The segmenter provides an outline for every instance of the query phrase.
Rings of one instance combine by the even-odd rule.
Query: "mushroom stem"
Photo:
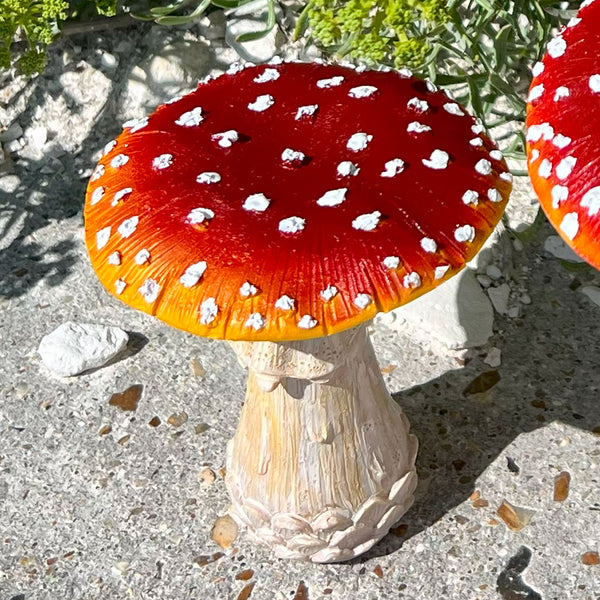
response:
[[[410,434],[408,419],[387,391],[365,325],[328,337],[296,342],[232,342],[241,363],[250,368],[246,398],[238,428],[227,449],[227,484],[232,500],[231,515],[259,541],[273,548],[279,557],[308,559],[314,562],[335,562],[349,559],[365,551],[378,541],[412,504],[417,479],[414,465],[418,440]]]

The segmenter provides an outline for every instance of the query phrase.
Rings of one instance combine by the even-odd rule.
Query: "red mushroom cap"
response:
[[[298,340],[335,333],[412,300],[458,271],[473,257],[502,215],[512,185],[503,158],[474,119],[430,84],[395,72],[361,72],[346,67],[293,63],[246,68],[203,83],[193,93],[162,106],[149,118],[126,124],[124,132],[108,146],[89,183],[85,213],[87,246],[100,280],[116,297],[175,326],[205,336],[240,340]]]
[[[600,105],[600,2],[588,0],[582,4],[576,17],[548,44],[547,53],[542,62],[536,64],[533,69],[534,77],[529,91],[527,115],[527,149],[529,174],[542,208],[563,239],[580,255],[596,267],[600,268],[600,166],[597,138],[600,133],[600,119],[596,116]]]

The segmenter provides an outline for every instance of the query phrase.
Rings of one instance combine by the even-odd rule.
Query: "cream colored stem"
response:
[[[228,444],[227,483],[232,499],[232,514],[257,540],[272,546],[279,557],[304,558],[317,562],[331,562],[345,560],[364,552],[380,539],[412,504],[416,478],[414,463],[417,447],[416,437],[409,434],[408,420],[386,390],[365,326],[361,326],[342,333],[314,340],[286,343],[238,342],[231,343],[242,363],[249,367],[247,395],[236,434]]]

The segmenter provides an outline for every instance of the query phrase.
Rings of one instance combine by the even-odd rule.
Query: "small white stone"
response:
[[[212,184],[217,183],[221,181],[221,177],[219,173],[215,172],[204,172],[197,175],[196,182],[203,184]]]
[[[150,260],[150,252],[146,249],[142,249],[136,254],[134,258],[134,262],[139,265],[142,265],[146,263]]]
[[[103,150],[102,155],[103,156],[109,153],[111,150],[115,148],[117,144],[116,140],[111,140],[105,145]]]
[[[510,288],[508,284],[504,283],[496,287],[490,287],[487,291],[489,297],[495,310],[498,314],[505,315],[508,313],[508,303],[510,295]]]
[[[417,121],[413,121],[408,124],[407,129],[407,133],[423,133],[431,131],[431,127],[427,125],[421,123]]]
[[[118,266],[121,264],[122,260],[121,253],[117,251],[116,251],[112,253],[111,253],[108,258],[108,262],[109,264],[114,266]]]
[[[300,120],[305,117],[311,117],[315,115],[318,110],[318,105],[314,104],[315,105],[308,105],[300,106],[297,110],[295,120]]]
[[[534,77],[538,77],[544,71],[545,67],[543,63],[544,62],[538,62],[533,66],[532,70],[532,74]]]
[[[127,187],[120,190],[115,193],[111,204],[112,206],[116,206],[125,196],[129,194],[133,191],[131,187]]]
[[[352,221],[352,227],[357,230],[370,231],[375,230],[379,222],[381,215],[380,211],[373,211],[375,212],[360,215]]]
[[[348,190],[347,188],[341,188],[337,189],[328,191],[324,194],[316,201],[319,206],[325,206],[332,207],[341,204],[346,200],[345,196]]]
[[[380,173],[380,176],[386,178],[391,178],[403,172],[405,167],[405,162],[399,158],[395,158],[391,160],[386,162],[384,166],[384,171]]]
[[[214,297],[209,297],[201,303],[200,308],[200,323],[204,325],[208,325],[214,321],[218,313],[218,306]]]
[[[239,140],[239,133],[235,130],[229,130],[211,135],[211,139],[216,142],[222,148],[230,148],[233,144],[235,142]]]
[[[498,368],[501,364],[501,350],[497,348],[493,347],[489,351],[484,359],[484,362],[493,368]]]
[[[563,149],[567,147],[571,144],[572,140],[570,137],[562,135],[563,134],[556,134],[552,141],[553,145],[560,149]]]
[[[593,216],[597,215],[600,210],[600,186],[597,186],[590,189],[584,194],[580,202],[581,207],[588,209],[588,216],[592,217]]]
[[[123,166],[129,161],[129,157],[123,154],[119,154],[114,157],[113,158],[110,163],[111,167],[115,168],[119,168]]]
[[[257,193],[251,195],[247,197],[242,206],[245,210],[250,211],[262,212],[266,210],[270,204],[271,200],[261,193]]]
[[[359,293],[353,300],[354,305],[363,310],[372,302],[372,298],[369,294],[363,293]]]
[[[593,93],[600,93],[600,74],[595,74],[590,77],[589,82],[589,86]]]
[[[450,265],[440,265],[436,267],[434,272],[434,276],[436,280],[442,279],[446,274],[450,267]]]
[[[552,167],[553,167],[552,163],[549,159],[545,158],[540,164],[538,168],[538,176],[545,179],[549,178],[552,172]]]
[[[349,96],[353,98],[365,98],[371,96],[379,90],[375,86],[363,85],[364,86],[353,87],[348,93]]]
[[[575,253],[571,247],[565,243],[561,237],[557,235],[552,235],[547,237],[544,243],[544,249],[554,256],[562,260],[575,263],[583,263],[586,261]]]
[[[446,169],[449,163],[450,158],[448,153],[442,150],[436,149],[432,153],[429,159],[422,159],[422,162],[425,166],[435,170],[441,170]]]
[[[267,68],[252,80],[256,83],[264,83],[277,80],[280,76],[279,70],[272,68]]]
[[[413,271],[405,275],[403,279],[403,287],[410,288],[414,289],[420,287],[422,283],[420,275],[416,272]]]
[[[153,167],[160,170],[167,168],[173,163],[173,155],[166,153],[158,156],[153,159],[152,164]]]
[[[102,249],[108,242],[110,237],[111,231],[111,226],[99,230],[96,234],[96,246],[98,250]]]
[[[134,133],[140,130],[148,125],[149,121],[148,117],[137,119],[133,119],[126,121],[123,125],[124,128],[130,128],[130,133]]]
[[[151,278],[147,278],[138,290],[139,292],[147,303],[151,303],[155,301],[158,297],[160,291],[160,287],[156,281]]]
[[[266,321],[263,315],[259,313],[252,313],[248,318],[245,323],[245,327],[250,327],[256,330],[264,329]]]
[[[457,103],[454,102],[444,103],[443,107],[445,111],[452,115],[459,116],[464,116],[464,113],[465,114],[461,108]]]
[[[118,231],[122,237],[126,238],[133,234],[137,228],[139,221],[139,216],[134,216],[125,220],[118,226]]]
[[[311,329],[315,327],[318,323],[316,319],[309,315],[303,315],[299,320],[297,324],[298,327],[304,329]]]
[[[429,105],[427,101],[415,97],[410,99],[407,103],[407,107],[417,112],[422,113],[429,111]]]
[[[336,76],[326,79],[318,80],[316,84],[318,88],[324,89],[340,86],[344,80],[344,76]]]
[[[338,291],[336,287],[332,285],[328,285],[325,289],[320,292],[320,296],[324,301],[328,301],[335,297],[337,295]]]
[[[287,295],[282,295],[275,303],[275,307],[279,309],[287,311],[291,311],[295,309],[295,300]]]
[[[382,261],[384,266],[389,269],[396,269],[399,267],[400,263],[401,262],[399,257],[395,256],[387,256]]]
[[[248,281],[245,281],[239,289],[239,292],[242,297],[248,297],[255,296],[258,292],[258,288]]]
[[[104,195],[105,191],[105,188],[100,186],[100,187],[96,188],[92,194],[91,196],[90,203],[92,205],[94,205],[100,201]]]
[[[306,222],[305,219],[296,216],[292,216],[282,220],[279,223],[278,229],[283,233],[289,233],[293,234],[302,231],[305,227]]]
[[[360,170],[357,165],[349,161],[342,161],[337,167],[337,173],[340,177],[355,176],[359,173]]]
[[[490,161],[486,159],[480,159],[475,166],[475,171],[483,175],[487,175],[491,174],[492,170],[492,166]]]
[[[553,96],[554,101],[559,101],[563,99],[568,98],[570,95],[570,89],[564,86],[560,86],[556,88],[555,92],[554,97]]]
[[[303,152],[294,150],[287,147],[281,154],[281,158],[284,163],[296,164],[301,163],[305,160],[306,156]]]
[[[425,251],[429,253],[435,253],[437,250],[437,243],[431,238],[425,237],[421,239],[420,244],[424,251]]]
[[[179,280],[182,285],[187,288],[191,288],[192,286],[196,285],[203,275],[207,268],[207,264],[204,260],[189,266],[182,275]]]
[[[573,240],[577,234],[579,229],[578,216],[577,212],[572,212],[565,215],[561,222],[559,226],[560,230],[571,240]]]
[[[469,144],[474,147],[479,147],[483,146],[483,141],[481,138],[477,137],[470,140],[469,139]]]
[[[501,194],[500,193],[497,189],[492,188],[488,190],[487,194],[488,198],[491,202],[496,203],[502,202],[503,199]]]
[[[193,225],[200,224],[213,218],[215,214],[213,210],[201,207],[197,207],[199,208],[192,209],[186,218],[186,222]]]
[[[73,376],[88,370],[101,367],[114,358],[126,348],[129,338],[126,332],[118,328],[95,324],[81,324],[68,321],[61,325],[53,331],[42,338],[38,348],[38,352],[44,365],[57,375],[65,377]]]
[[[472,242],[475,238],[475,230],[473,226],[467,224],[462,226],[457,227],[454,232],[454,237],[456,241],[461,242]]]
[[[356,152],[364,150],[367,146],[373,139],[373,135],[368,134],[361,132],[352,135],[349,139],[346,146],[350,150]]]
[[[125,289],[127,285],[127,283],[122,279],[120,278],[115,281],[114,288],[115,286],[115,293],[120,296]]]
[[[548,55],[553,58],[557,58],[562,57],[566,50],[567,46],[566,42],[561,36],[557,36],[548,43],[547,47]]]
[[[568,156],[560,161],[556,168],[556,175],[558,179],[563,180],[567,179],[570,175],[577,161],[576,157]]]
[[[275,102],[274,98],[270,94],[266,94],[257,97],[255,101],[247,105],[249,109],[255,112],[263,112],[270,108]]]
[[[544,87],[543,83],[538,85],[534,86],[529,90],[529,93],[527,99],[528,102],[532,102],[538,99],[543,95],[544,91]]]
[[[496,281],[502,278],[503,273],[499,267],[493,264],[491,264],[486,267],[486,273],[492,280]]]
[[[552,207],[556,209],[560,206],[560,204],[568,199],[569,194],[569,190],[566,186],[556,185],[551,190],[552,203]]]
[[[462,199],[463,203],[468,205],[470,204],[476,206],[478,205],[478,201],[479,195],[476,191],[472,190],[468,190],[463,194]]]
[[[199,125],[203,120],[202,109],[201,107],[197,107],[184,113],[175,121],[175,124],[186,127],[191,127]]]

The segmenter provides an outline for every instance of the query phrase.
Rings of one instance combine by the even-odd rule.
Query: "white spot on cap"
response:
[[[483,175],[489,175],[492,171],[492,166],[490,161],[486,159],[481,159],[476,163],[475,167],[475,171]]]
[[[239,291],[240,295],[244,297],[248,297],[256,295],[258,291],[257,287],[255,286],[251,283],[247,281],[242,284],[242,285],[239,289]]]
[[[437,251],[437,243],[431,238],[426,237],[421,239],[420,244],[423,249],[424,250],[429,253],[433,253]]]
[[[572,140],[570,137],[562,135],[563,134],[557,134],[553,139],[552,141],[553,145],[560,149],[563,149],[567,147],[571,144]]]
[[[573,240],[577,234],[579,229],[578,216],[577,212],[572,212],[565,215],[560,224],[559,227],[563,233],[567,236],[568,239]]]
[[[354,305],[363,310],[372,302],[372,298],[369,294],[363,293],[359,293],[353,300]]]
[[[600,74],[595,74],[590,77],[589,82],[589,86],[591,90],[595,93],[600,93]]]
[[[581,206],[588,209],[588,215],[591,217],[596,215],[600,210],[600,187],[594,187],[587,191],[583,196],[580,203]]]
[[[222,148],[230,148],[234,142],[238,141],[239,137],[239,133],[235,130],[229,130],[211,135],[211,139],[216,142]]]
[[[534,148],[531,152],[529,158],[529,162],[532,163],[536,162],[538,159],[540,155],[540,154],[539,150]]]
[[[499,161],[503,160],[504,156],[500,150],[495,149],[495,150],[490,151],[489,156],[493,159]]]
[[[96,234],[96,246],[98,250],[102,249],[108,242],[110,237],[111,231],[111,226],[99,230]]]
[[[118,295],[122,294],[122,293],[127,285],[127,283],[122,279],[120,278],[116,280],[114,285],[116,294]]]
[[[568,156],[560,161],[556,168],[556,176],[561,180],[568,178],[572,171],[577,161],[576,157]]]
[[[202,223],[213,218],[215,214],[213,210],[201,207],[197,207],[199,208],[192,209],[186,218],[186,222],[193,225]]]
[[[250,327],[256,330],[264,329],[266,321],[263,315],[259,313],[252,313],[248,318],[245,323],[245,327]]]
[[[121,253],[118,251],[116,251],[111,254],[110,254],[108,258],[108,262],[109,264],[114,266],[118,266],[121,264],[122,260]]]
[[[408,124],[407,129],[407,133],[423,133],[431,131],[431,127],[427,125],[421,123],[417,121],[413,121]]]
[[[212,184],[217,183],[221,181],[221,177],[219,173],[215,172],[204,172],[197,175],[196,182],[203,184]]]
[[[123,166],[129,161],[129,157],[123,154],[119,154],[112,158],[110,165],[114,168],[119,168]]]
[[[300,120],[304,117],[310,117],[315,115],[318,109],[318,105],[314,104],[315,105],[308,105],[300,106],[297,110],[296,117],[295,115],[295,120]]]
[[[405,162],[399,158],[395,158],[386,162],[384,166],[385,167],[384,171],[379,176],[386,178],[391,178],[403,172],[405,167]]]
[[[90,203],[92,205],[94,205],[99,202],[104,195],[105,191],[105,188],[100,186],[100,187],[96,188],[92,194],[91,196]]]
[[[187,288],[191,288],[193,286],[198,283],[198,282],[205,272],[208,264],[204,261],[199,262],[191,265],[186,269],[184,273],[179,280],[182,285]]]
[[[491,202],[496,203],[502,202],[503,199],[501,194],[500,193],[497,189],[492,188],[488,190],[487,194],[488,198]]]
[[[500,179],[505,181],[512,182],[514,178],[513,179],[513,175],[509,172],[504,172],[499,175],[499,177]]]
[[[133,133],[147,126],[149,121],[148,117],[137,119],[133,119],[126,121],[123,125],[124,128],[130,128],[130,133]]]
[[[214,297],[209,297],[202,302],[200,306],[200,323],[204,325],[208,325],[214,321],[218,313],[218,306]]]
[[[548,55],[554,58],[558,58],[562,56],[565,52],[567,47],[566,41],[561,37],[557,36],[548,43],[547,47]]]
[[[243,208],[248,211],[262,212],[266,210],[270,204],[271,201],[264,194],[260,193],[256,193],[251,195],[247,197],[243,204]]]
[[[138,290],[143,297],[147,303],[151,303],[155,301],[158,297],[160,291],[160,287],[156,281],[151,278],[147,278]]]
[[[115,193],[111,204],[112,206],[116,206],[124,197],[132,192],[132,188],[131,187],[127,187],[120,190]]]
[[[552,163],[549,159],[545,158],[540,164],[538,170],[538,176],[545,179],[549,178],[552,172],[552,167],[553,167]]]
[[[109,153],[112,149],[116,147],[117,143],[116,140],[112,140],[107,143],[104,147],[103,152],[103,156]]]
[[[581,18],[576,17],[572,17],[567,24],[567,27],[573,27],[577,25],[581,22]]]
[[[420,275],[416,272],[413,271],[405,275],[403,279],[403,286],[407,288],[416,288],[420,287],[422,283]]]
[[[347,192],[347,188],[341,188],[337,189],[328,191],[324,194],[316,201],[319,206],[328,206],[330,207],[339,205],[345,201],[345,196]]]
[[[191,127],[199,125],[203,121],[204,117],[202,115],[202,107],[197,107],[184,113],[175,121],[175,124],[186,127]]]
[[[410,78],[413,76],[413,72],[409,69],[407,67],[403,67],[397,71],[397,74],[402,78],[407,79],[405,78]]]
[[[551,190],[552,203],[552,207],[555,209],[559,208],[560,204],[568,199],[569,194],[569,190],[566,186],[556,185]]]
[[[135,231],[139,222],[139,216],[134,216],[125,220],[119,225],[118,230],[122,237],[126,238],[133,234]]]
[[[454,237],[456,241],[461,242],[472,242],[475,237],[475,230],[473,226],[467,224],[462,226],[457,227],[454,232]]]
[[[98,164],[92,173],[90,180],[92,182],[96,181],[98,179],[103,176],[105,172],[105,168],[103,164]]]
[[[449,161],[449,157],[448,153],[442,150],[436,149],[431,154],[430,159],[423,159],[422,162],[426,167],[437,170],[442,170],[447,168]]]
[[[535,77],[539,76],[544,71],[545,67],[543,63],[544,62],[538,62],[533,66],[532,71],[532,75]]]
[[[554,101],[559,101],[570,96],[570,89],[564,86],[560,86],[556,88],[554,96]]]
[[[475,124],[471,126],[471,130],[475,135],[479,135],[485,131],[485,129],[482,122],[478,119],[475,123]]]
[[[479,147],[483,146],[483,141],[481,138],[477,137],[470,140],[469,139],[469,144],[474,147]]]
[[[320,296],[324,301],[328,301],[335,297],[337,295],[338,291],[336,287],[332,285],[328,285],[325,289],[320,292]]]
[[[141,265],[142,265],[148,262],[150,258],[150,252],[146,249],[142,249],[135,255],[134,260],[136,264]]]
[[[548,123],[547,122],[537,125],[533,125],[528,128],[526,137],[527,141],[537,142],[541,137],[546,140],[551,140],[554,136],[554,128]]]
[[[343,177],[352,176],[356,176],[360,170],[357,165],[349,161],[342,161],[337,167],[337,172],[339,176]]]
[[[173,155],[166,153],[152,159],[152,165],[153,167],[160,170],[167,168],[172,165],[173,159]]]
[[[248,109],[249,109],[255,112],[263,112],[270,108],[275,103],[274,98],[270,95],[266,94],[264,95],[258,96],[254,102],[248,104]]]
[[[282,295],[275,303],[275,307],[282,310],[290,311],[295,309],[295,300],[287,295]]]
[[[287,147],[282,153],[281,158],[284,163],[293,164],[297,165],[301,163],[305,160],[306,156],[303,152],[294,150]]]
[[[319,88],[323,89],[335,87],[341,85],[344,80],[344,76],[336,76],[326,79],[318,80],[316,84]]]
[[[468,190],[463,194],[462,199],[463,203],[468,205],[470,204],[475,206],[478,205],[478,201],[479,195],[476,191],[472,190]]]
[[[353,87],[348,93],[349,96],[353,98],[365,98],[371,96],[379,90],[375,86],[363,85],[364,86]]]
[[[380,211],[373,211],[375,212],[360,215],[352,221],[352,227],[357,230],[370,231],[375,230],[379,222],[381,215]]]
[[[464,116],[464,113],[465,114],[461,108],[457,103],[453,102],[448,102],[450,103],[445,103],[443,106],[444,110],[450,114],[457,116]]]
[[[346,146],[350,150],[356,152],[364,150],[367,146],[373,139],[373,135],[368,134],[361,132],[352,135],[349,139]]]
[[[253,81],[257,83],[264,83],[277,80],[281,76],[277,69],[270,68],[266,68],[263,72],[254,78]]]
[[[425,100],[421,100],[416,97],[410,99],[407,103],[407,107],[416,111],[417,112],[422,113],[426,112],[429,108],[429,103]]]
[[[293,216],[288,218],[281,220],[278,227],[282,233],[289,233],[293,234],[302,231],[304,228],[306,223],[305,219],[295,216]]]
[[[544,87],[543,83],[538,85],[534,86],[529,90],[529,93],[527,99],[528,102],[532,102],[538,99],[543,95],[544,91]]]
[[[182,96],[178,95],[179,96],[175,96],[165,102],[164,104],[167,105],[173,104],[177,102],[182,99]]]
[[[309,315],[303,315],[299,320],[297,324],[298,327],[304,329],[311,329],[315,327],[318,323],[316,319]]]
[[[436,280],[442,279],[445,275],[449,269],[450,265],[440,265],[435,268],[434,276]]]
[[[400,263],[400,258],[396,256],[387,256],[382,261],[384,266],[389,269],[396,269],[399,267]]]

